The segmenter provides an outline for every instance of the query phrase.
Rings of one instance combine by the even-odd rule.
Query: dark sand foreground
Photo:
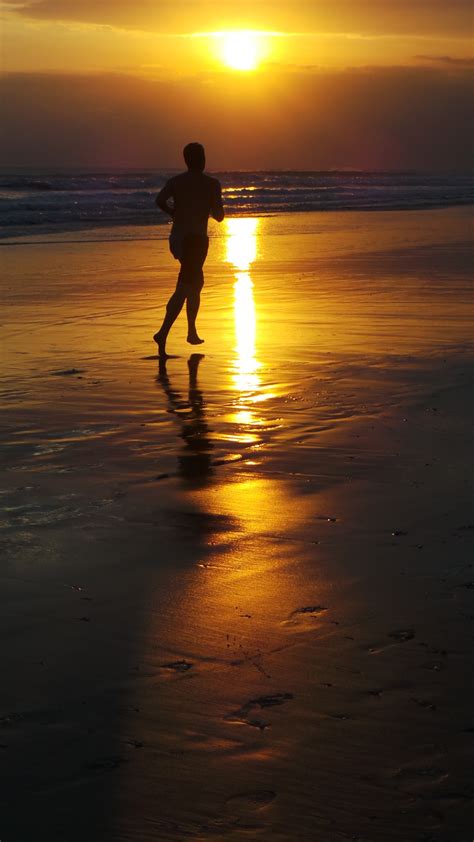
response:
[[[206,340],[201,358],[186,345],[184,318],[173,332],[169,351],[180,355],[159,370],[152,341],[177,270],[163,238],[107,243],[107,232],[94,232],[77,244],[67,235],[0,247],[5,276],[3,330],[2,506],[0,760],[2,768],[1,842],[126,842],[192,840],[467,842],[474,834],[471,767],[474,736],[472,665],[474,605],[471,421],[473,366],[468,210],[423,212],[341,213],[230,220],[211,244],[200,331]]]

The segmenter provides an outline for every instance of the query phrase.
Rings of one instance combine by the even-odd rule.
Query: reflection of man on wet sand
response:
[[[218,221],[223,221],[224,212],[219,181],[205,174],[205,151],[200,143],[189,143],[183,152],[188,171],[169,179],[155,200],[160,209],[169,214],[173,220],[170,238],[170,249],[174,257],[180,261],[181,265],[176,288],[167,305],[165,318],[160,329],[153,337],[158,346],[159,357],[166,357],[166,341],[170,330],[186,301],[188,328],[187,342],[193,345],[202,344],[203,340],[197,335],[196,320],[200,304],[200,293],[204,283],[203,268],[208,249],[207,227],[209,215]],[[168,203],[169,199],[174,203],[171,207]]]
[[[166,359],[160,360],[159,372],[157,379],[167,396],[171,411],[182,421],[182,429],[181,436],[185,445],[183,452],[178,456],[179,472],[183,478],[194,483],[202,483],[212,472],[211,456],[213,447],[206,419],[203,395],[199,389],[197,377],[199,364],[204,355],[200,354],[192,354],[188,361],[189,378],[188,405],[184,402],[180,393],[173,389],[166,369]],[[188,414],[182,412],[188,408],[192,411]]]

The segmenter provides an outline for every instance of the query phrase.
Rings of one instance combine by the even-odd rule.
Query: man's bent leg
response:
[[[204,281],[202,267],[207,256],[208,244],[208,236],[196,235],[189,235],[184,239],[180,270],[175,292],[168,302],[166,316],[160,329],[153,337],[157,343],[160,356],[166,356],[166,342],[169,331],[180,312],[186,299],[187,305],[188,331],[187,341],[191,344],[199,344],[203,342],[197,334],[195,323],[200,304],[200,294]]]
[[[166,309],[166,314],[160,329],[153,337],[158,346],[159,356],[166,356],[166,341],[170,330],[181,310],[186,299],[186,289],[178,283],[177,288],[169,300]]]

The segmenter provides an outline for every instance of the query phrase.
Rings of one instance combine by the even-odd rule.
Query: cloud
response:
[[[346,32],[380,34],[457,35],[464,38],[472,29],[472,11],[471,0],[399,0],[334,0],[330,3],[317,3],[312,0],[296,0],[290,4],[285,0],[222,0],[179,0],[178,4],[165,0],[62,0],[9,0],[5,8],[16,9],[19,14],[39,19],[75,21],[165,32],[194,32],[228,28],[235,26],[289,31]]]
[[[450,66],[456,68],[467,68],[474,67],[474,58],[470,57],[454,57],[447,55],[442,56],[422,55],[415,55],[414,59],[425,61],[444,66]]]
[[[0,81],[4,127],[8,127],[0,143],[0,153],[5,166],[165,167],[181,165],[181,148],[191,138],[198,138],[207,145],[210,166],[215,169],[293,168],[298,169],[352,168],[357,169],[471,169],[471,73],[461,68],[455,71],[426,67],[422,68],[370,68],[332,72],[272,73],[265,81],[228,75],[181,81],[146,80],[128,75],[103,75],[8,74]]]

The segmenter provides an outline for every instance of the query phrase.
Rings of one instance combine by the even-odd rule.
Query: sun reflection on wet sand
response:
[[[240,392],[249,392],[258,390],[260,382],[257,372],[260,366],[256,356],[257,321],[250,268],[257,256],[258,229],[260,220],[256,218],[231,218],[226,221],[227,240],[226,245],[226,261],[235,268],[234,299],[235,339],[236,358],[235,363],[234,383]],[[244,423],[248,423],[249,410],[243,410],[248,417]]]

